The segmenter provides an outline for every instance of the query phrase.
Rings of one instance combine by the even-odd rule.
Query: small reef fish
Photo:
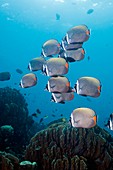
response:
[[[90,60],[90,56],[87,57],[88,61]]]
[[[96,97],[100,96],[101,90],[101,84],[99,80],[93,77],[82,77],[78,79],[76,83],[74,88],[76,93],[83,96],[87,96]]]
[[[32,116],[37,118],[39,115],[38,113],[33,113]]]
[[[41,114],[41,111],[38,109],[35,111],[40,114]]]
[[[45,57],[52,57],[52,55],[54,55],[59,54],[60,50],[61,49],[60,44],[57,40],[53,39],[51,39],[47,41],[43,44],[42,49],[42,55]]]
[[[111,113],[108,121],[107,124],[103,125],[105,126],[111,130],[113,130],[113,112],[112,115]]]
[[[63,54],[63,55],[66,60],[66,61],[71,62],[79,61],[84,59],[85,55],[85,50],[82,48],[77,48],[79,49],[71,50],[65,50]]]
[[[42,123],[44,119],[42,117],[39,122],[40,123]]]
[[[48,117],[48,115],[46,115],[45,114],[44,119],[47,119]]]
[[[0,72],[0,81],[5,81],[10,80],[11,76],[10,72]]]
[[[46,89],[50,92],[57,92],[64,93],[69,91],[70,90],[71,90],[70,86],[70,82],[69,81],[66,77],[62,76],[53,76],[55,77],[51,77],[48,81],[47,86],[46,84]]]
[[[24,75],[21,80],[20,83],[20,87],[24,88],[28,88],[36,85],[37,83],[37,78],[35,74],[31,73]]]
[[[55,117],[57,115],[52,114],[52,117]]]
[[[73,27],[68,31],[67,30],[66,39],[68,43],[68,44],[75,43],[82,43],[88,40],[90,36],[90,31],[86,25],[81,25]]]
[[[75,50],[82,47],[83,43],[84,42],[74,43],[68,44],[66,36],[64,36],[61,42],[61,46],[64,51],[69,50]],[[59,54],[60,56],[62,53],[62,49]]]
[[[46,61],[46,64],[43,65],[43,71],[42,69],[43,74],[47,75],[48,76],[59,76],[57,75],[61,76],[68,73],[69,65],[67,61],[65,59],[61,58],[51,58]]]
[[[56,20],[60,20],[60,14],[56,13]]]
[[[88,11],[87,9],[87,14],[90,14],[94,12],[94,9],[89,9]]]
[[[28,67],[28,69],[31,71],[35,71],[42,70],[43,66],[43,65],[45,62],[45,61],[44,57],[36,57],[38,58],[34,58],[29,62]]]
[[[23,74],[23,71],[21,69],[17,68],[16,71],[17,73],[22,74]]]
[[[91,128],[95,126],[97,122],[97,117],[95,111],[91,110],[93,109],[87,108],[78,108],[74,110],[73,111],[71,114],[71,123],[73,127],[89,128]]]
[[[57,103],[65,104],[65,101],[70,101],[74,99],[74,92],[68,92],[66,93],[52,93],[51,101]]]

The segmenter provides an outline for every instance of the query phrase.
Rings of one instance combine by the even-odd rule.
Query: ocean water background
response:
[[[44,119],[44,123],[48,123],[55,119],[61,118],[61,114],[68,119],[69,119],[71,113],[75,108],[80,107],[87,107],[91,108],[95,110],[98,116],[97,124],[108,131],[113,135],[113,132],[104,126],[104,122],[108,120],[109,116],[113,111],[113,42],[113,1],[111,0],[41,0],[0,0],[0,72],[5,71],[9,71],[11,74],[11,80],[2,82],[0,82],[0,88],[8,86],[14,88],[18,89],[23,95],[26,94],[25,98],[28,104],[29,113],[31,114],[35,112],[37,108],[40,109],[41,113],[38,118],[34,119],[39,122],[45,115],[49,115],[47,119]],[[50,102],[51,96],[50,92],[44,91],[48,78],[40,73],[42,72],[36,72],[38,80],[38,84],[32,88],[22,89],[19,87],[19,83],[23,75],[30,72],[27,68],[29,61],[33,58],[40,56],[42,44],[49,39],[56,38],[60,43],[67,30],[76,25],[80,25],[81,24],[86,24],[91,31],[91,35],[89,40],[85,42],[83,46],[86,52],[84,60],[74,63],[70,63],[69,68],[69,73],[65,76],[69,78],[72,88],[79,77],[86,76],[90,76],[98,78],[101,82],[102,86],[102,90],[101,94],[99,98],[83,97],[76,94],[73,100],[64,104],[58,104]],[[16,71],[17,67],[23,71],[22,75],[17,73]],[[91,14],[87,14],[87,12],[90,8],[94,10]],[[56,13],[60,14],[60,20],[56,20]],[[55,116],[54,118],[52,115],[53,113]],[[90,58],[88,61],[88,57]]]

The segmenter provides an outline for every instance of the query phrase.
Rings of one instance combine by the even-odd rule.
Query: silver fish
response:
[[[57,40],[53,39],[47,41],[43,44],[42,49],[42,55],[45,57],[52,57],[52,55],[54,55],[59,54],[60,50],[61,49],[60,44]]]
[[[50,92],[57,92],[64,93],[70,91],[71,89],[69,80],[65,77],[63,76],[54,76],[56,77],[51,77],[48,81],[47,86],[46,84],[46,89]]]
[[[37,78],[35,74],[31,73],[24,75],[21,80],[20,83],[20,87],[25,88],[31,87],[36,85],[37,83]]]
[[[44,62],[45,64],[45,59],[42,57],[36,57],[38,58],[34,58],[29,62],[28,67],[28,69],[31,71],[35,71],[42,70],[43,66]]]
[[[64,104],[66,100],[67,101],[70,101],[74,99],[74,92],[68,92],[66,93],[52,93],[52,96],[51,101],[52,101],[56,103],[60,103]]]
[[[88,40],[90,36],[90,31],[86,25],[81,25],[73,27],[68,31],[67,30],[66,39],[68,43],[68,44],[75,43],[82,43]]]
[[[111,113],[108,121],[107,124],[104,125],[111,130],[113,130],[113,112],[112,115]]]
[[[73,127],[90,128],[95,126],[97,122],[97,118],[96,114],[92,109],[88,108],[78,108],[74,110],[73,111],[71,114],[71,123]]]
[[[85,55],[85,52],[83,48],[79,48],[75,50],[66,50],[63,55],[64,55],[64,56],[66,60],[66,61],[71,62],[79,61],[83,59],[84,59]]]
[[[45,75],[50,76],[54,76],[67,74],[69,66],[66,60],[62,58],[51,58],[46,61],[46,62],[43,66],[43,70],[42,71]]]
[[[93,77],[82,77],[78,79],[76,85],[75,83],[75,87],[74,88],[76,93],[83,96],[87,96],[96,97],[100,96],[101,90],[101,84],[99,80]]]

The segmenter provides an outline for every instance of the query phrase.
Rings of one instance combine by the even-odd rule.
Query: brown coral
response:
[[[9,153],[4,152],[0,152],[0,169],[3,170],[11,170],[18,169],[19,163],[19,159],[15,156]]]
[[[113,138],[104,130],[97,126],[94,128],[89,129],[77,128],[79,129],[70,127],[67,123],[60,123],[62,124],[57,124],[53,126],[51,126],[46,129],[39,132],[32,138],[30,143],[28,147],[27,147],[25,159],[32,161],[30,162],[36,161],[39,167],[39,170],[56,170],[54,169],[61,170],[75,170],[79,169],[84,170],[88,169],[94,170],[92,169],[101,170],[112,170],[113,168],[113,145],[112,147]]]

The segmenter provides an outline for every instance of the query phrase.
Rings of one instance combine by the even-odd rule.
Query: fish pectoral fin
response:
[[[53,88],[52,89],[57,85],[53,85],[49,88]]]

